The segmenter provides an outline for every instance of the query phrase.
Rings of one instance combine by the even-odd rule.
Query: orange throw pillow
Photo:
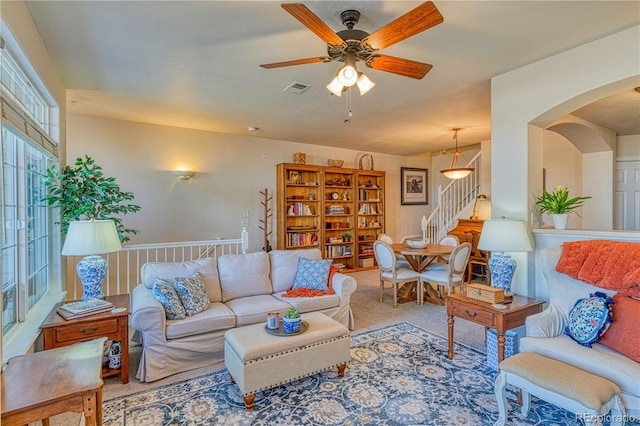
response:
[[[610,348],[615,350],[637,362],[640,362],[640,301],[632,298],[628,296],[616,294],[613,298],[616,303],[613,306],[613,322],[601,339],[600,343]]]

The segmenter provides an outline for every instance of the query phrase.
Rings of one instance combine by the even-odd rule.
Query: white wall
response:
[[[258,220],[264,218],[259,191],[266,189],[275,196],[276,184],[276,164],[284,162],[292,162],[294,152],[306,152],[306,164],[326,165],[329,158],[346,160],[343,167],[354,167],[358,151],[339,149],[245,136],[236,136],[72,114],[68,114],[69,133],[67,163],[72,163],[78,157],[90,154],[103,169],[106,175],[115,177],[123,190],[133,192],[136,197],[134,202],[142,207],[141,213],[124,216],[125,224],[142,232],[132,237],[131,244],[212,239],[217,237],[236,238],[240,233],[244,211],[249,210],[250,251],[261,250],[263,237]],[[429,206],[400,206],[400,167],[417,167],[430,168],[430,156],[408,157],[373,154],[375,169],[386,171],[386,231],[395,238],[420,233],[420,218]],[[179,181],[171,171],[184,168],[198,172],[191,181]],[[270,239],[272,246],[276,245],[276,205],[274,197],[271,207],[275,212],[271,222],[275,232]]]
[[[640,135],[629,135],[627,136],[618,136],[616,144],[616,161],[635,161],[640,160]]]
[[[569,189],[570,196],[582,195],[582,155],[576,147],[564,137],[554,132],[548,131],[544,131],[543,135],[543,163],[545,182],[545,189],[550,192],[556,187],[560,185],[565,186]],[[578,209],[576,214],[570,214],[567,225],[568,228],[583,228],[582,220],[578,214],[582,215],[582,209]],[[544,226],[552,226],[552,220],[549,214],[543,214]]]
[[[492,217],[504,215],[516,219],[529,220],[532,195],[541,193],[542,136],[529,127],[545,127],[555,120],[606,95],[637,86],[640,60],[640,26],[636,26],[493,78],[491,86],[492,122]],[[514,291],[521,294],[535,294],[536,281],[533,271],[533,255],[529,255],[526,262],[521,262],[522,273],[514,281]]]

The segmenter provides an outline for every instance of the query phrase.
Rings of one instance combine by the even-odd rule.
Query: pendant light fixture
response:
[[[468,163],[462,154],[458,149],[458,140],[457,135],[460,128],[453,128],[454,134],[453,138],[455,141],[455,150],[452,155],[452,158],[449,167],[440,171],[444,176],[450,179],[460,179],[465,177],[475,170],[471,166],[470,168]],[[464,168],[459,166],[459,157],[461,157],[465,164]]]

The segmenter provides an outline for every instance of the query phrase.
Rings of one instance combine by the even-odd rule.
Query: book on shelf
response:
[[[113,308],[111,307],[102,308],[97,310],[94,310],[79,314],[74,314],[60,307],[55,310],[60,316],[66,320],[70,320],[104,313],[111,312]]]
[[[96,311],[100,311],[109,310],[113,308],[113,304],[105,300],[94,298],[90,299],[71,302],[62,304],[60,308],[72,314],[77,315],[91,312]]]

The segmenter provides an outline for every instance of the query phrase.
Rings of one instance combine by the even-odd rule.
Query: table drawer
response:
[[[115,333],[118,331],[118,319],[114,318],[115,319],[107,319],[99,321],[90,322],[83,324],[75,324],[68,326],[60,327],[55,330],[55,341],[58,343],[73,341],[78,341],[89,338],[105,336],[105,335]]]
[[[465,319],[488,326],[494,325],[494,313],[489,310],[485,310],[473,306],[453,304],[452,309],[452,314],[457,317]]]

